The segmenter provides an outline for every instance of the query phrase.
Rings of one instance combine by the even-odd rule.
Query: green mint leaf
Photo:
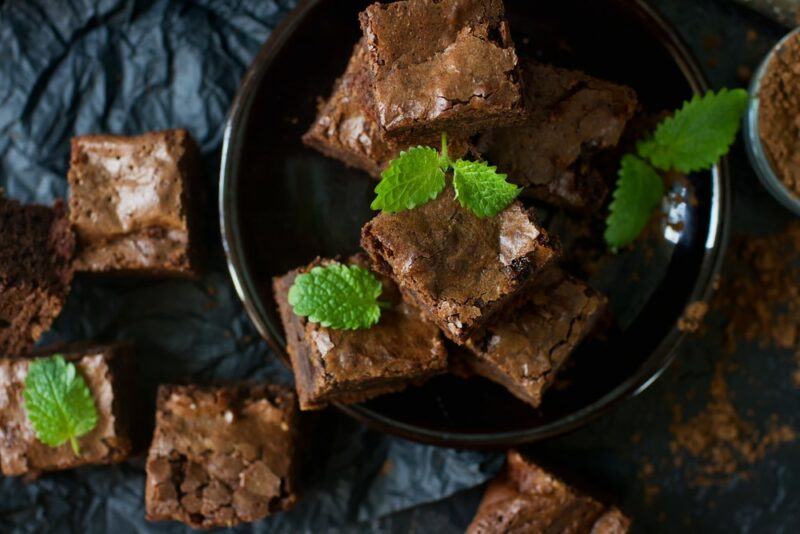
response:
[[[369,270],[355,265],[347,266],[338,263],[334,263],[323,267],[319,266],[312,268],[310,272],[298,275],[288,293],[288,300],[297,315],[307,317],[309,321],[319,323],[324,327],[335,329],[348,330],[371,327],[379,321],[381,304],[377,300],[382,291],[382,284]]]
[[[459,160],[453,164],[454,173],[453,182],[457,199],[462,206],[470,210],[477,216],[481,218],[494,216],[502,211],[518,196],[521,191],[519,187],[507,181],[507,175],[496,172],[496,167],[490,166],[485,162],[478,162]]]
[[[703,97],[696,95],[671,117],[664,120],[657,128],[652,138],[638,143],[638,152],[640,156],[647,159],[655,166],[663,170],[675,169],[684,173],[688,173],[710,168],[727,152],[734,141],[740,125],[740,119],[747,105],[748,95],[746,91],[741,89],[730,90],[723,89],[717,93],[709,92]]]
[[[389,166],[381,175],[382,179],[375,189],[376,197],[370,207],[375,210],[380,210],[386,213],[393,213],[414,208],[437,198],[445,186],[445,173],[447,168],[435,149],[428,147],[416,147],[403,152],[391,162]]]
[[[62,356],[58,355],[49,358],[35,359],[30,363],[23,393],[24,406],[37,438],[43,443],[54,448],[69,441],[75,454],[80,455],[77,438],[90,432],[97,424],[98,416],[94,400],[85,381],[73,363],[66,362]]]
[[[607,228],[605,232],[605,239],[608,245],[614,250],[632,243],[638,236],[644,228],[648,221],[652,212],[659,204],[664,195],[664,185],[662,179],[654,169],[644,161],[634,155],[628,154],[622,158],[619,176],[610,206],[610,213],[607,219]]]

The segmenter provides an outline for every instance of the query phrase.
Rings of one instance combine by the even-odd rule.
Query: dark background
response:
[[[12,198],[48,203],[64,194],[70,136],[90,132],[132,133],[185,125],[201,143],[207,163],[209,189],[214,192],[224,117],[244,69],[276,23],[293,7],[295,1],[179,2],[0,0],[0,184]],[[690,416],[706,405],[715,361],[722,356],[720,324],[713,316],[704,334],[686,341],[674,366],[646,392],[594,424],[568,436],[525,449],[528,453],[585,480],[635,518],[638,532],[800,532],[800,450],[794,442],[771,450],[763,459],[719,483],[701,487],[693,483],[693,462],[675,466],[669,428],[675,404]],[[470,521],[483,489],[481,484],[500,467],[501,455],[430,448],[377,434],[329,411],[318,429],[325,441],[312,448],[308,489],[296,510],[238,530],[265,532],[377,531],[382,532],[461,532]],[[190,374],[200,380],[242,377],[288,379],[245,317],[228,281],[218,246],[208,275],[199,283],[78,279],[66,310],[47,340],[135,339],[147,384],[179,379]],[[143,518],[143,475],[140,458],[120,466],[82,469],[51,475],[31,484],[0,478],[0,532],[181,532],[183,527],[173,524],[150,525]],[[676,26],[703,64],[714,87],[744,85],[745,68],[754,69],[767,50],[787,30],[726,0],[651,0]],[[797,428],[800,392],[791,379],[798,365],[792,353],[741,345],[732,360],[738,367],[726,375],[736,409],[761,430],[773,413],[781,423]],[[732,152],[733,228],[738,235],[779,231],[791,218],[758,184],[739,143]],[[660,490],[648,500],[645,489],[657,485]],[[140,409],[151,410],[145,399]],[[653,474],[641,475],[651,465]]]

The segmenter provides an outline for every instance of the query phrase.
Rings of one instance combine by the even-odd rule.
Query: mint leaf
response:
[[[634,155],[628,154],[622,158],[619,176],[610,206],[610,213],[607,219],[607,228],[605,232],[605,239],[608,245],[614,250],[632,243],[638,236],[644,228],[648,221],[652,212],[659,204],[664,195],[664,184],[657,172],[644,161]]]
[[[457,199],[462,206],[469,209],[477,216],[481,218],[494,216],[502,211],[518,196],[521,191],[519,187],[507,181],[507,175],[496,172],[496,167],[490,166],[485,162],[478,162],[459,160],[453,164],[454,173],[453,182]]]
[[[375,189],[376,197],[370,207],[375,210],[380,210],[387,213],[393,213],[414,208],[437,198],[445,186],[445,173],[449,164],[449,160],[440,157],[434,148],[420,146],[404,151],[390,163],[389,167],[383,171],[381,180]]]
[[[309,321],[319,323],[325,328],[350,330],[371,327],[380,320],[380,304],[377,300],[382,291],[382,284],[369,270],[355,265],[347,266],[338,263],[334,263],[324,267],[316,266],[310,272],[298,275],[288,293],[288,301],[297,315],[307,317]]]
[[[91,393],[82,376],[78,374],[76,367],[73,363],[66,362],[62,356],[58,355],[49,358],[35,359],[30,363],[23,393],[24,406],[37,438],[43,443],[54,448],[69,441],[75,454],[80,454],[77,438],[91,431],[97,424],[98,416],[94,400]]]
[[[657,128],[652,138],[641,142],[637,146],[639,155],[647,159],[655,166],[663,170],[675,169],[687,173],[710,168],[727,152],[734,141],[740,125],[740,119],[747,105],[748,95],[746,91],[741,89],[730,90],[722,89],[717,93],[709,92],[703,97],[696,95],[671,117],[664,120]]]

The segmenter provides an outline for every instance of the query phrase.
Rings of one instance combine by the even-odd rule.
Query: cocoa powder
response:
[[[709,387],[707,404],[698,412],[687,418],[682,404],[673,403],[673,418],[669,428],[673,436],[670,446],[674,466],[685,466],[690,483],[695,485],[724,484],[734,477],[747,477],[753,465],[775,448],[796,439],[794,427],[779,421],[776,413],[763,422],[748,420],[737,408],[727,383],[726,374],[737,371],[730,358],[740,343],[754,343],[765,349],[793,352],[797,367],[789,379],[800,388],[800,222],[792,222],[781,232],[765,236],[742,235],[733,240],[726,262],[732,269],[720,283],[712,306],[714,313],[724,321],[724,334],[726,349],[718,357]],[[686,320],[695,315],[702,321],[701,305],[694,310],[687,309],[682,320],[687,324],[696,322]],[[639,472],[643,479],[648,475],[646,466]],[[653,491],[645,485],[645,497]],[[737,400],[747,403],[746,397]]]
[[[727,352],[732,353],[740,341],[756,343],[763,348],[774,348],[788,350],[800,350],[800,222],[791,222],[782,232],[766,236],[739,236],[733,242],[728,254],[729,264],[736,267],[736,271],[724,278],[715,297],[713,308],[725,318],[725,337]]]
[[[791,192],[800,197],[800,33],[787,40],[776,52],[770,61],[761,83],[759,94],[759,132],[763,145],[775,172]]]
[[[791,426],[778,423],[777,415],[772,415],[763,431],[759,431],[753,423],[742,418],[732,402],[725,377],[725,362],[718,362],[710,386],[710,400],[706,407],[690,419],[685,421],[681,405],[673,405],[673,421],[669,428],[674,438],[670,445],[675,465],[682,465],[686,453],[695,459],[696,465],[690,481],[693,485],[702,486],[727,483],[734,476],[748,478],[750,466],[761,460],[772,450],[782,444],[794,441],[797,435]]]

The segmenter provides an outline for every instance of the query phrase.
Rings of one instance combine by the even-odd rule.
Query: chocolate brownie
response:
[[[132,446],[129,434],[130,423],[129,416],[130,404],[127,400],[127,349],[121,346],[82,347],[78,352],[66,347],[61,353],[67,361],[73,362],[86,382],[93,396],[98,415],[97,425],[92,431],[78,438],[80,454],[76,455],[68,442],[58,447],[47,446],[36,438],[24,408],[23,392],[30,362],[35,358],[0,358],[0,466],[4,475],[11,476],[68,469],[88,464],[109,464],[124,461],[130,454]]]
[[[357,403],[388,393],[399,391],[414,383],[420,382],[447,369],[447,355],[438,328],[424,320],[416,309],[403,302],[395,285],[387,277],[379,277],[384,287],[380,299],[391,304],[389,309],[382,309],[380,323],[368,329],[352,330],[336,330],[323,327],[295,314],[287,300],[288,292],[298,274],[306,272],[315,266],[328,264],[331,260],[317,260],[305,267],[274,279],[274,290],[287,338],[287,348],[292,363],[301,409],[306,410],[323,408],[330,402]],[[366,266],[368,259],[362,254],[350,259],[349,263]]]
[[[359,15],[366,40],[372,81],[373,113],[382,130],[389,136],[400,140],[450,131],[466,136],[488,128],[503,126],[518,122],[524,113],[517,69],[518,59],[509,33],[502,0],[405,0],[386,4],[374,3]]]
[[[351,167],[363,170],[378,179],[391,160],[398,156],[402,148],[418,145],[440,147],[442,137],[438,134],[428,138],[420,138],[406,145],[399,145],[384,137],[380,129],[369,111],[371,74],[368,69],[367,59],[368,55],[362,39],[355,47],[346,71],[336,83],[332,94],[327,101],[321,103],[316,120],[303,138],[305,144],[332,158],[340,160]],[[469,147],[468,140],[457,136],[449,135],[448,148],[451,157],[457,158],[466,154]]]
[[[73,274],[71,262],[76,242],[62,204],[59,200],[53,208],[35,205],[23,205],[16,201],[5,198],[0,190],[0,287],[0,357],[23,356],[50,326],[60,313],[69,292]]]
[[[437,199],[414,209],[392,214],[381,213],[362,228],[361,246],[369,253],[375,269],[393,278],[400,288],[406,300],[420,309],[456,343],[463,344],[470,336],[489,322],[493,315],[522,294],[537,273],[557,255],[557,248],[535,221],[533,214],[516,201],[495,217],[479,219],[455,200],[452,188],[448,186]]]
[[[594,327],[606,308],[606,298],[584,283],[566,274],[559,267],[548,267],[537,279],[535,283],[524,296],[524,304],[512,313],[504,314],[496,319],[479,335],[469,340],[467,344],[468,352],[465,363],[477,374],[498,382],[519,398],[535,407],[540,405],[545,391],[555,380],[557,374],[575,348]]]
[[[295,394],[287,387],[270,385],[236,384],[228,387],[160,386],[158,394],[155,432],[146,465],[146,512],[148,521],[177,520],[196,528],[231,527],[240,523],[256,521],[276,512],[288,509],[295,503],[294,473],[296,469],[297,427],[298,414]]]
[[[527,115],[526,121],[522,127],[492,130],[482,135],[478,142],[478,150],[513,181],[526,188],[525,194],[557,205],[583,211],[596,209],[602,204],[608,193],[607,181],[593,165],[593,157],[599,152],[617,145],[628,121],[633,115],[637,107],[636,93],[628,87],[596,79],[578,71],[564,69],[523,60],[521,67]]]
[[[594,499],[581,493],[512,450],[508,453],[506,467],[489,485],[479,506],[476,516],[467,530],[467,534],[487,534],[515,532],[538,533],[611,534],[625,534],[630,526],[630,520],[616,508],[606,506]]]
[[[175,129],[129,137],[112,135],[89,135],[73,138],[71,160],[68,178],[71,189],[70,204],[70,219],[77,233],[79,248],[76,260],[76,269],[81,271],[163,275],[189,275],[195,272],[193,205],[199,184],[198,148],[186,130]]]

